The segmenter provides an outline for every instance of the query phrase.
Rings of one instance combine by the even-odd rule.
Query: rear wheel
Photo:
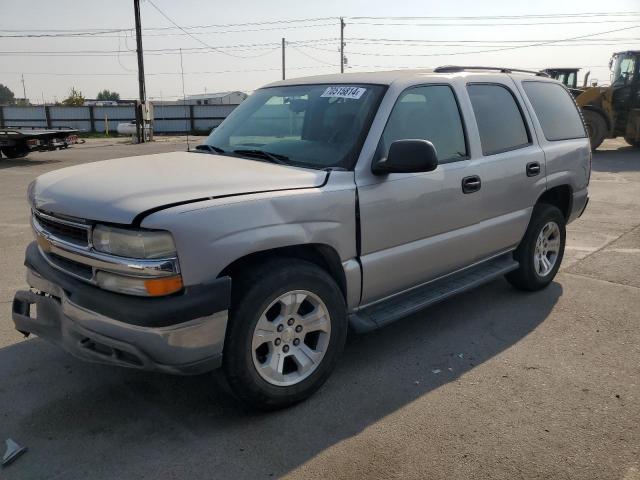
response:
[[[607,125],[603,116],[596,112],[589,110],[583,110],[582,112],[589,136],[592,150],[596,150],[603,142],[607,135]]]
[[[2,148],[2,154],[8,158],[10,159],[21,158],[26,156],[29,152],[28,150],[20,150],[14,147],[10,147],[6,148]]]
[[[250,270],[238,280],[234,279],[234,296],[225,345],[223,364],[225,375],[234,394],[250,407],[265,410],[283,408],[301,401],[308,397],[324,383],[333,369],[344,346],[347,332],[346,308],[342,294],[335,282],[324,270],[309,262],[293,259],[281,259],[267,262]]]
[[[539,204],[534,207],[533,214],[523,240],[514,253],[514,257],[520,264],[518,269],[506,275],[507,280],[516,287],[523,290],[534,291],[546,287],[554,278],[560,266],[564,253],[566,234],[565,228],[566,222],[563,214],[557,207],[546,204]]]

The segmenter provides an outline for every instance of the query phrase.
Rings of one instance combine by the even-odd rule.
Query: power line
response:
[[[632,20],[624,20],[570,21],[554,22],[500,23],[419,23],[410,23],[368,22],[350,21],[351,26],[365,25],[368,26],[391,26],[414,27],[484,27],[507,26],[524,26],[543,25],[547,26],[552,25],[562,25],[614,23],[631,23],[636,22],[640,19],[634,19]]]
[[[395,46],[402,45],[429,46],[433,43],[451,42],[459,44],[465,44],[492,43],[496,44],[525,43],[530,43],[551,41],[555,41],[560,39],[545,39],[511,40],[441,40],[419,39],[391,39],[369,38],[349,38],[350,43],[374,45],[386,45]],[[585,42],[590,41],[596,42],[603,41],[619,42],[640,40],[640,37],[619,37],[613,38],[592,39],[588,38],[581,40]]]
[[[322,60],[315,57],[306,53],[298,48],[294,46],[291,47],[299,53],[315,61],[326,65],[333,66],[337,66],[339,65],[333,63]]]
[[[640,15],[640,11],[625,11],[623,12],[591,12],[560,14],[541,14],[507,15],[461,16],[362,16],[343,17],[350,20],[396,20],[400,21],[429,20],[461,20],[492,19],[565,18],[600,17],[612,17]],[[182,28],[186,30],[212,28],[223,28],[247,26],[256,26],[314,22],[335,20],[339,17],[309,17],[311,18],[274,20],[250,22],[199,25],[180,27],[146,27],[142,31],[161,31]],[[0,29],[0,32],[23,33],[70,33],[93,34],[128,31],[133,28],[112,27],[114,28],[78,29]]]
[[[482,53],[487,51],[475,51],[447,53],[431,53],[427,54],[419,53],[399,53],[397,52],[391,53],[365,52],[349,50],[349,55],[375,56],[382,57],[415,57],[438,56],[454,55],[461,54]],[[477,47],[494,48],[499,51],[505,46],[500,44],[495,45],[489,44],[473,45],[452,43],[454,44],[443,43],[441,44],[435,44],[415,45],[423,47],[425,46],[434,47],[453,47],[472,48]],[[621,42],[591,42],[589,43],[547,44],[543,46],[558,48],[563,47],[600,46],[608,46],[621,45]],[[319,47],[311,45],[303,45],[300,47],[329,52],[334,52],[333,49]],[[523,48],[530,47],[533,45],[522,45],[513,48]],[[383,45],[398,46],[388,44],[375,44],[378,45]],[[629,44],[634,43],[630,41]]]
[[[145,55],[158,54],[178,54],[181,49],[184,54],[193,53],[209,53],[211,50],[216,51],[225,49],[246,50],[260,49],[267,50],[271,50],[280,46],[280,42],[267,42],[263,43],[254,43],[227,45],[221,46],[192,47],[184,49],[174,48],[145,49]],[[38,56],[42,55],[77,56],[111,56],[114,54],[135,55],[135,50],[129,48],[124,53],[120,47],[116,50],[50,50],[44,51],[34,50],[12,51],[0,51],[0,55],[11,55]],[[328,44],[336,41],[338,38],[320,38],[287,42],[295,45],[316,44]]]
[[[182,36],[205,35],[243,33],[252,32],[273,31],[277,31],[289,29],[314,28],[336,26],[332,23],[324,24],[302,25],[288,25],[275,27],[233,30],[219,30],[208,32],[190,32],[160,33],[146,33],[144,37],[161,37]],[[0,38],[52,38],[81,37],[86,36],[89,38],[117,38],[117,35],[96,33],[69,34],[63,33],[57,34],[18,34],[4,35],[0,34]],[[129,32],[134,29],[128,28],[122,29],[114,32]]]
[[[0,74],[7,75],[18,75],[22,74],[26,75],[59,76],[134,76],[138,73],[93,72],[77,72],[73,73],[69,72],[0,72]],[[253,73],[277,71],[281,71],[281,68],[252,69],[230,70],[184,72],[185,75],[208,75],[234,73]],[[177,75],[181,75],[181,72],[145,72],[145,76]],[[324,68],[324,66],[313,65],[313,66],[287,67],[287,70],[300,70]],[[332,64],[329,66],[337,66]]]
[[[166,19],[175,26],[192,38],[203,45],[221,53],[225,55],[237,58],[248,58],[241,56],[232,54],[216,48],[210,45],[205,42],[194,36],[185,29],[179,25],[168,16],[160,9],[155,5],[152,0],[147,0],[150,5],[156,10]]]
[[[240,26],[254,26],[283,24],[300,23],[307,23],[317,21],[327,21],[337,19],[337,17],[313,17],[311,18],[275,20],[267,21],[235,23],[198,25],[181,27],[176,26],[172,27],[146,27],[141,30],[146,31],[169,30],[183,28],[187,30],[191,29],[212,28],[224,28]],[[125,30],[129,30],[132,28],[117,28],[113,28],[81,29],[0,29],[0,32],[54,32],[63,33],[86,32],[95,32],[102,33],[110,31]]]
[[[132,27],[127,29],[118,29],[90,32],[67,33],[55,34],[57,33],[45,34],[22,34],[0,35],[0,37],[5,38],[30,38],[53,37],[76,37],[91,36],[102,37],[106,33],[120,33],[126,31],[133,31]]]
[[[590,17],[610,17],[621,16],[640,15],[640,11],[626,11],[622,12],[588,12],[560,14],[534,14],[512,15],[492,15],[470,16],[360,16],[344,17],[350,20],[369,19],[375,20],[379,19],[402,20],[426,20],[454,20],[497,19],[543,18],[567,18]]]
[[[120,57],[121,51],[121,39],[119,35],[118,40],[118,49],[117,60],[121,68],[126,71],[131,72],[135,72],[135,70],[125,67]],[[125,46],[127,46],[126,43],[126,36],[125,39]]]
[[[0,51],[0,56],[15,56],[36,57],[45,56],[68,57],[118,57],[118,50],[112,51],[62,51],[58,52],[52,51]],[[266,55],[278,47],[268,48],[260,48],[229,48],[233,50],[243,51],[268,50],[267,52],[255,55],[238,57],[239,58],[255,58]],[[180,49],[167,49],[167,51],[151,52],[144,54],[149,56],[160,55],[177,55]],[[194,54],[223,53],[217,48],[215,49],[209,49],[197,50],[189,52],[185,52],[185,54]],[[120,55],[130,56],[136,53],[129,51],[124,52],[120,51]]]
[[[628,27],[589,34],[567,38],[566,39],[552,40],[522,45],[517,45],[484,50],[479,50],[463,52],[437,53],[418,55],[417,56],[425,57],[438,56],[461,55],[483,53],[487,53],[533,47],[545,46],[563,42],[581,39],[622,31],[638,28],[640,28],[639,24],[634,26]],[[372,53],[364,55],[379,56],[387,56],[384,54],[380,54]]]
[[[411,17],[395,16],[362,16],[346,17],[354,25],[407,26],[463,26],[554,25],[589,23],[607,23],[632,22],[637,20],[629,20],[611,19],[612,17],[631,16],[640,16],[640,12],[628,11],[630,12],[592,12],[565,14],[544,14],[488,16],[420,16]],[[175,26],[169,27],[151,27],[143,29],[144,32],[162,32],[160,33],[147,33],[146,36],[204,35],[275,30],[295,28],[311,28],[331,26],[335,23],[312,24],[316,22],[328,22],[339,17],[319,17],[236,23],[198,25],[181,27],[174,22],[160,10],[152,1],[148,2]],[[77,36],[117,38],[117,34],[133,30],[129,28],[74,29],[0,29],[0,32],[5,32],[9,34],[0,34],[0,38],[27,38],[72,37]],[[471,23],[374,23],[380,20],[385,20],[407,22],[414,22],[420,20],[440,21],[445,20],[456,20],[466,22],[473,22],[479,20],[497,20],[501,23],[475,24]],[[598,20],[555,22],[502,23],[505,20],[532,19],[570,19],[593,18],[604,17],[608,20]],[[268,26],[268,28],[237,29],[237,27],[248,27],[254,27]],[[217,30],[213,32],[187,31],[192,30],[212,29]],[[313,23],[310,25],[295,25],[302,23]],[[181,32],[167,33],[177,29]],[[233,30],[219,30],[231,27]],[[366,22],[370,20],[375,22]]]

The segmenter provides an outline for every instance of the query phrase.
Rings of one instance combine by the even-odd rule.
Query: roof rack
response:
[[[550,77],[545,72],[521,69],[514,68],[496,67],[474,66],[464,66],[448,65],[446,66],[441,66],[434,69],[434,72],[439,73],[449,73],[460,72],[468,70],[483,70],[498,71],[502,73],[511,73],[513,72],[528,73],[538,76]]]

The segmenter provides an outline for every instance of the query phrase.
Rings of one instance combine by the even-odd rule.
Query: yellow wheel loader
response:
[[[605,138],[614,138],[622,135],[628,143],[635,147],[640,147],[640,50],[613,53],[609,66],[612,71],[611,84],[607,86],[598,86],[587,88],[575,98],[577,104],[581,108],[593,150],[599,147]]]

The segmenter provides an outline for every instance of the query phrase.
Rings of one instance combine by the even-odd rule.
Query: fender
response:
[[[356,192],[353,172],[339,172],[333,171],[324,187],[265,192],[204,200],[199,202],[179,205],[160,210],[147,215],[142,220],[141,226],[145,228],[164,229],[171,232],[176,244],[180,266],[185,285],[202,283],[203,279],[212,279],[217,277],[223,269],[238,260],[253,253],[287,247],[312,244],[327,245],[337,252],[341,263],[357,257],[355,234],[356,230],[355,207]]]

